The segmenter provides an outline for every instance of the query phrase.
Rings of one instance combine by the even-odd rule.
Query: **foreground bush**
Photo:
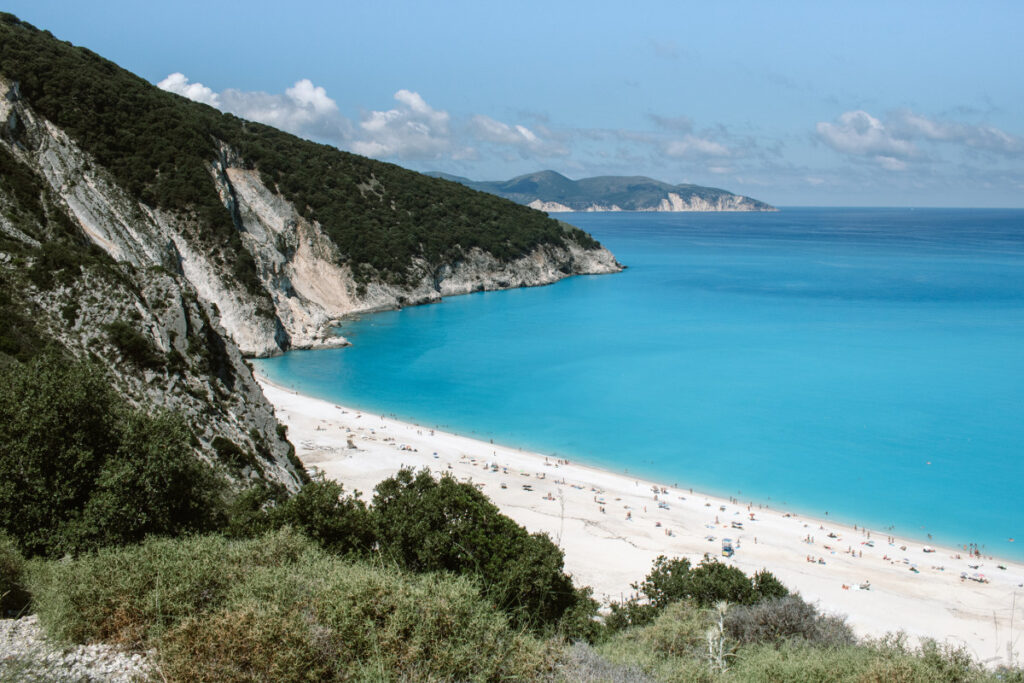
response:
[[[403,680],[487,680],[538,677],[552,666],[554,657],[544,644],[510,629],[505,617],[481,599],[476,585],[465,579],[437,575],[411,576],[399,571],[349,563],[326,553],[297,532],[285,529],[257,539],[233,542],[219,537],[149,541],[137,547],[105,550],[73,561],[47,563],[29,574],[38,615],[48,633],[66,641],[85,642],[100,640],[157,650],[160,671],[167,680],[193,681],[398,679]]]
[[[724,621],[726,632],[731,639],[741,644],[760,643],[777,643],[785,640],[800,639],[809,643],[826,647],[835,647],[855,644],[855,639],[852,629],[847,625],[844,617],[820,614],[815,606],[808,603],[796,594],[768,600],[751,606],[736,605],[729,608]]]
[[[964,651],[929,642],[918,648],[909,647],[902,636],[891,636],[884,639],[862,645],[827,648],[814,647],[804,642],[794,641],[777,646],[762,644],[741,649],[730,672],[730,678],[740,681],[783,683],[861,683],[865,682],[892,683],[962,683],[999,680],[984,670]]]
[[[331,554],[368,556],[377,542],[373,513],[357,495],[347,495],[342,484],[327,479],[321,474],[317,474],[292,496],[280,485],[262,483],[239,494],[231,503],[228,512],[229,521],[225,529],[226,534],[235,538],[250,538],[287,526],[295,528]]]
[[[220,479],[192,453],[189,430],[181,417],[167,412],[151,416],[130,407],[111,387],[99,370],[87,363],[69,362],[55,353],[44,353],[28,364],[7,366],[0,377],[0,529],[8,532],[27,555],[57,556],[107,545],[136,542],[151,534],[171,535],[212,529],[218,522]]]
[[[514,625],[541,628],[555,625],[578,598],[569,576],[563,572],[563,553],[546,535],[530,533],[506,516],[477,489],[447,476],[436,480],[426,471],[415,473],[406,469],[376,486],[373,508],[382,556],[413,572],[444,571],[474,576],[480,583],[485,596],[509,615]]]
[[[15,615],[24,609],[28,603],[28,596],[23,587],[23,574],[25,561],[13,539],[0,531],[0,618]]]
[[[1023,680],[1021,671],[988,672],[964,650],[927,641],[919,647],[910,647],[903,634],[856,643],[842,619],[824,617],[794,595],[748,607],[732,607],[727,622],[725,652],[726,672],[712,666],[707,637],[715,621],[714,610],[703,609],[688,601],[672,603],[651,624],[618,633],[591,652],[618,667],[639,671],[659,681],[726,681],[776,683],[937,683],[1002,682]],[[742,642],[732,636],[738,622],[742,623]]]
[[[694,568],[687,558],[669,558],[660,555],[654,562],[650,572],[642,582],[631,584],[640,596],[622,603],[613,603],[606,622],[611,630],[649,624],[669,605],[686,599],[701,607],[709,607],[723,601],[731,604],[748,605],[788,595],[788,590],[768,570],[762,570],[749,577],[739,569],[712,559],[706,559]]]
[[[604,658],[618,666],[639,670],[659,681],[708,681],[713,680],[708,663],[707,635],[714,622],[711,611],[700,607],[691,601],[685,600],[669,604],[648,625],[630,629],[614,634],[608,641],[596,647],[596,652]]]

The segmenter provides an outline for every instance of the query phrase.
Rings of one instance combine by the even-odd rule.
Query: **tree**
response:
[[[274,527],[290,525],[318,543],[327,551],[336,554],[365,554],[373,548],[376,542],[375,528],[371,514],[357,493],[347,497],[341,484],[326,479],[320,474],[306,484],[293,496],[275,508],[271,514]]]
[[[214,528],[219,522],[221,480],[192,453],[187,426],[179,415],[164,412],[151,417],[129,406],[111,387],[107,379],[92,364],[70,361],[50,350],[25,365],[16,364],[5,369],[0,377],[0,529],[8,532],[27,555],[55,555],[138,541],[148,534],[171,535]]]
[[[662,555],[655,560],[651,571],[640,584],[633,583],[632,587],[645,595],[651,604],[660,609],[673,602],[683,599],[688,594],[691,565],[689,560],[685,558],[674,558],[670,559]]]
[[[415,474],[410,469],[403,469],[393,477],[382,482],[375,488],[374,509],[381,552],[403,567],[417,572],[440,571],[473,575],[479,580],[484,595],[508,614],[515,625],[539,628],[554,624],[577,599],[570,577],[563,572],[563,552],[544,534],[531,534],[504,515],[478,490],[449,476],[435,480],[426,469]]]

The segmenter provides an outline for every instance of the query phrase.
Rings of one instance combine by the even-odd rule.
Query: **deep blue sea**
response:
[[[439,304],[365,316],[341,328],[352,348],[294,353],[256,363],[271,379],[316,396],[484,438],[684,486],[858,524],[949,544],[978,543],[997,556],[1024,557],[1024,210],[789,208],[777,213],[645,214],[562,214],[557,216],[592,233],[630,267],[621,274],[570,278],[552,286],[454,297]]]

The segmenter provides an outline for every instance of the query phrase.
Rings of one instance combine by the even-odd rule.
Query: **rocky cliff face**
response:
[[[246,353],[265,355],[283,348],[315,348],[346,343],[330,332],[331,325],[346,315],[439,301],[442,297],[480,291],[549,284],[570,275],[618,272],[622,268],[606,248],[586,249],[570,241],[567,247],[541,245],[522,258],[504,262],[479,249],[471,249],[459,260],[434,267],[419,258],[412,263],[412,284],[394,285],[383,281],[360,283],[318,224],[305,220],[294,206],[262,184],[258,172],[244,169],[241,161],[228,153],[216,174],[224,196],[234,196],[244,243],[258,264],[261,281],[273,300],[279,327],[253,330],[247,310],[235,315],[223,314],[226,327]],[[227,301],[225,293],[209,292],[222,310],[232,310],[236,303]]]
[[[215,303],[201,295],[185,273],[171,218],[159,216],[127,197],[62,131],[39,117],[21,100],[16,85],[0,81],[0,150],[12,163],[21,164],[23,195],[19,201],[9,182],[0,185],[0,227],[6,239],[0,244],[0,296],[4,306],[5,326],[36,346],[57,343],[78,358],[88,357],[105,366],[121,392],[138,406],[174,409],[185,415],[195,435],[197,452],[222,466],[228,476],[236,480],[261,479],[296,488],[305,476],[275,416],[236,346],[226,334]],[[104,252],[91,256],[86,241],[70,253],[61,252],[52,225],[63,223],[80,232]],[[33,196],[40,202],[36,220],[20,205]],[[16,351],[6,339],[5,354]]]

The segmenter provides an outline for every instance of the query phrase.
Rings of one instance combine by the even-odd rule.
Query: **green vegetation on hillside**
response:
[[[563,571],[563,552],[545,534],[531,534],[507,517],[478,490],[451,477],[433,478],[427,470],[416,474],[406,469],[377,486],[372,507],[377,520],[382,554],[402,567],[417,572],[444,571],[478,576],[487,597],[500,609],[507,612],[516,626],[542,626],[556,623],[577,599],[571,580]]]
[[[34,565],[28,580],[37,613],[48,631],[63,642],[112,642],[142,649],[154,648],[162,679],[175,681],[496,680],[537,678],[551,663],[550,646],[514,630],[479,595],[476,586],[467,580],[438,574],[416,576],[393,569],[337,559],[294,531],[285,529],[253,540],[231,541],[215,536],[176,541],[154,540],[138,546],[105,550],[67,562]]]
[[[689,184],[674,185],[642,176],[602,176],[573,180],[551,170],[527,174],[505,181],[475,181],[464,178],[437,173],[432,175],[460,183],[474,189],[491,193],[522,204],[528,204],[533,201],[556,202],[575,210],[585,210],[594,205],[609,207],[615,205],[624,210],[643,210],[655,207],[670,193],[678,194],[685,200],[699,199],[712,203],[737,196],[723,189]],[[775,210],[770,205],[750,198],[744,198],[751,209],[765,211]]]
[[[50,351],[25,364],[13,364],[0,371],[0,530],[9,533],[26,554],[54,557],[104,546],[138,542],[149,534],[173,535],[212,529],[217,523],[221,485],[209,468],[195,457],[190,445],[190,431],[179,416],[164,412],[152,414],[131,407],[114,390],[106,377],[90,364],[72,363]]]
[[[310,219],[318,221],[360,278],[367,279],[376,274],[400,284],[407,281],[412,260],[422,256],[432,268],[456,258],[476,246],[505,261],[525,254],[540,244],[564,245],[569,238],[589,248],[597,244],[585,233],[547,218],[543,214],[468,188],[300,139],[267,126],[249,122],[161,90],[90,51],[60,41],[9,14],[0,14],[0,74],[19,83],[22,96],[41,114],[62,128],[114,176],[120,185],[147,204],[191,216],[196,234],[234,263],[241,256],[235,275],[247,287],[256,287],[254,268],[245,261],[234,219],[217,194],[209,166],[221,157],[220,143],[227,144]]]

